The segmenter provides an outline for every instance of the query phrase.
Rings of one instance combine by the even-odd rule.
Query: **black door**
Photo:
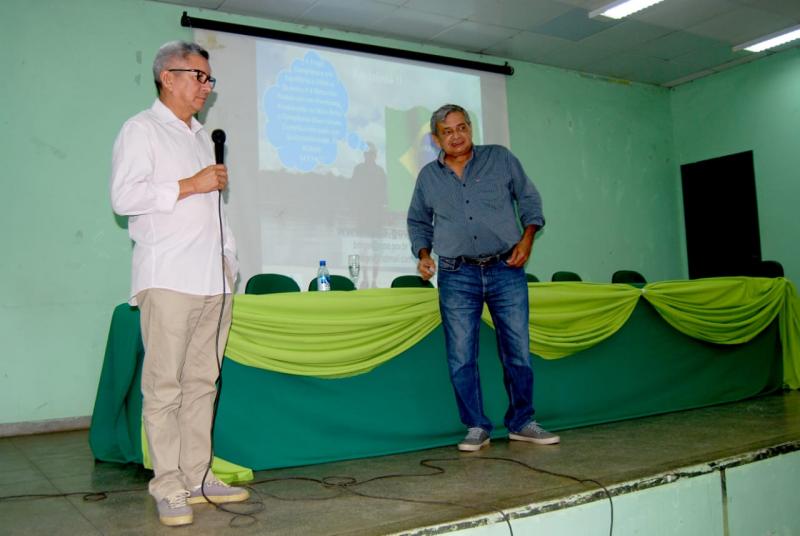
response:
[[[752,150],[681,166],[689,277],[693,278],[740,275],[750,275],[761,259],[761,253],[753,158]]]

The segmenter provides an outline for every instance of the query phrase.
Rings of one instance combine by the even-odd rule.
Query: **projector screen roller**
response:
[[[237,241],[241,270],[238,291],[243,291],[247,279],[256,273],[281,273],[294,278],[303,290],[315,276],[319,261],[325,259],[332,274],[347,275],[347,255],[359,254],[361,267],[357,288],[388,287],[395,276],[416,273],[416,260],[411,252],[404,220],[419,170],[439,153],[431,138],[429,124],[431,112],[445,103],[457,103],[471,114],[475,143],[508,143],[505,81],[502,76],[378,56],[195,29],[196,41],[209,50],[211,67],[218,81],[202,120],[209,131],[220,127],[227,133],[226,162],[231,180],[225,193],[226,211]]]

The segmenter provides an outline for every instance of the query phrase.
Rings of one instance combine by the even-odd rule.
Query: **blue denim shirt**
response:
[[[498,145],[474,146],[472,157],[465,167],[461,180],[444,162],[444,155],[440,153],[439,158],[428,164],[420,171],[408,212],[407,223],[412,252],[416,258],[421,248],[433,249],[441,257],[481,257],[509,251],[520,239],[522,234],[520,226],[535,225],[540,228],[544,226],[541,198],[536,188],[525,173],[519,160],[506,148]]]

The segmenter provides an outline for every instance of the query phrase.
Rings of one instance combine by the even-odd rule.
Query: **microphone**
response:
[[[214,148],[216,161],[217,164],[224,164],[224,146],[226,139],[226,135],[224,131],[220,129],[216,129],[211,133],[211,138],[214,144]]]

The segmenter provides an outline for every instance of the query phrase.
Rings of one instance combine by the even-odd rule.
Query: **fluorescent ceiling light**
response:
[[[663,0],[618,0],[594,10],[589,13],[589,17],[593,18],[600,15],[611,18],[620,19],[658,3]]]
[[[800,38],[800,24],[783,30],[733,47],[733,51],[746,50],[752,52],[760,52],[786,43]]]

